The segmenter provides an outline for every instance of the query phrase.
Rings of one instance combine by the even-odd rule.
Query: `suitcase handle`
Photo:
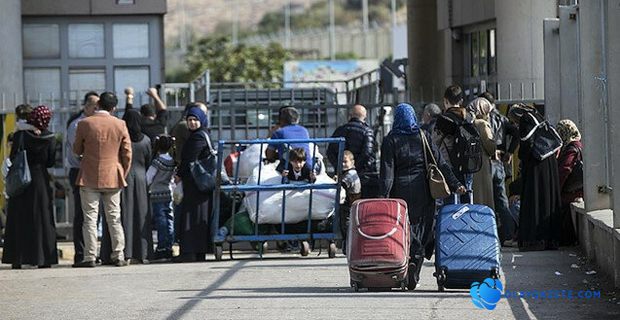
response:
[[[387,234],[380,236],[373,236],[365,234],[362,230],[361,232],[361,228],[358,227],[358,233],[360,233],[363,237],[374,240],[379,240],[384,239],[394,234],[397,230],[397,228],[395,227],[389,232]]]
[[[387,234],[380,236],[374,236],[368,235],[363,232],[359,226],[357,229],[359,234],[366,238],[374,240],[379,240],[384,239],[392,235],[397,232],[398,228],[397,228],[400,224],[401,216],[400,207],[400,203],[398,206],[396,226],[389,232]],[[359,216],[359,204],[356,208],[355,216],[358,226],[360,221]]]
[[[474,203],[473,198],[473,190],[467,190],[466,192],[469,196],[469,204],[473,204]],[[455,204],[460,204],[460,197],[457,193],[453,193],[454,203]]]

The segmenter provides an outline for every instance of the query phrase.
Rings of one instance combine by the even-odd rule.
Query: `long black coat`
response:
[[[177,225],[179,229],[177,233],[180,241],[180,254],[202,254],[212,251],[212,236],[210,228],[210,216],[211,194],[201,192],[195,184],[190,172],[190,162],[194,161],[198,158],[202,158],[208,155],[207,141],[205,137],[209,138],[202,129],[200,129],[191,133],[184,145],[182,150],[181,161],[178,172],[183,184],[183,199],[181,205],[181,213],[179,216],[179,221]]]
[[[519,240],[519,247],[525,249],[540,249],[557,247],[560,238],[562,218],[561,213],[561,198],[559,182],[558,164],[555,155],[541,161],[537,160],[532,155],[530,139],[520,143],[519,154],[521,165],[522,188],[521,193],[521,205],[518,236]],[[519,125],[519,131],[521,138],[525,137],[535,125],[533,119],[526,114],[522,116]],[[539,121],[543,120],[541,116],[537,115]]]
[[[390,133],[383,141],[381,149],[380,188],[380,194],[385,197],[404,199],[407,202],[410,220],[413,222],[417,217],[433,217],[435,209],[435,201],[430,194],[426,172],[422,141],[420,134],[406,135]],[[425,133],[428,142],[439,167],[445,178],[451,190],[455,190],[461,185],[431,139],[429,134]],[[431,160],[430,155],[427,155],[429,163]]]
[[[8,200],[8,211],[6,224],[4,251],[2,259],[2,263],[40,265],[49,265],[58,263],[55,226],[52,203],[53,197],[50,185],[50,177],[46,168],[53,167],[55,160],[55,141],[53,135],[49,132],[43,132],[40,136],[36,136],[29,131],[19,131],[14,134],[13,146],[11,150],[11,157],[16,153],[19,141],[23,138],[24,148],[27,153],[29,167],[32,179],[31,183],[21,195],[13,197]]]

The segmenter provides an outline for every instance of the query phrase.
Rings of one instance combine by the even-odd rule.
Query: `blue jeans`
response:
[[[505,181],[505,171],[503,162],[494,159],[491,163],[494,198],[494,204],[497,217],[498,216],[501,223],[500,238],[501,241],[512,239],[515,235],[517,222],[513,219],[506,194]]]
[[[172,201],[153,201],[152,203],[153,217],[157,231],[158,242],[156,251],[171,251],[174,238],[174,220],[172,206]]]

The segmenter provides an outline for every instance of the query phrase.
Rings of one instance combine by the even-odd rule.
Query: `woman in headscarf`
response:
[[[474,174],[473,181],[473,189],[474,203],[478,204],[482,204],[487,206],[494,210],[494,203],[493,184],[491,166],[491,157],[495,156],[497,146],[493,138],[493,133],[489,121],[489,113],[493,110],[493,106],[486,98],[476,98],[468,105],[468,109],[473,110],[476,118],[474,124],[480,136],[483,151],[482,154],[482,165],[480,170]],[[497,219],[498,223],[498,230],[500,230],[499,219]]]
[[[51,117],[51,111],[45,106],[38,106],[30,114],[27,122],[39,131],[38,135],[32,130],[15,131],[11,152],[11,159],[23,147],[27,154],[28,164],[32,180],[23,193],[8,199],[8,210],[3,257],[1,262],[12,264],[12,269],[20,269],[23,264],[34,265],[40,268],[48,268],[53,264],[58,264],[55,222],[53,214],[53,195],[50,186],[50,178],[47,169],[55,164],[55,141],[54,134],[47,130]]]
[[[583,161],[582,154],[583,147],[579,130],[573,121],[567,119],[559,121],[557,126],[557,130],[563,142],[563,145],[558,159],[559,177],[562,207],[562,217],[563,221],[562,226],[561,245],[574,245],[577,241],[570,211],[570,204],[579,198],[583,198],[583,171],[576,170],[578,163]]]
[[[125,247],[124,254],[126,259],[133,263],[149,263],[148,259],[152,257],[153,251],[151,211],[149,205],[148,191],[146,181],[146,170],[150,164],[151,158],[151,140],[141,132],[141,116],[138,111],[131,109],[126,109],[122,119],[125,121],[130,137],[132,148],[132,161],[129,173],[126,179],[127,183],[121,194],[121,218],[125,236]],[[103,264],[113,264],[109,259],[111,252],[111,242],[105,221],[103,227],[100,255]]]
[[[132,262],[147,263],[153,252],[151,216],[146,179],[146,171],[150,164],[152,157],[152,146],[150,138],[142,133],[141,123],[143,118],[137,110],[127,110],[122,118],[126,123],[132,144],[132,159],[131,168],[126,179],[128,185],[123,191],[121,195],[121,204],[122,220],[125,233],[125,255],[126,259],[132,259]]]
[[[425,255],[425,246],[433,239],[432,228],[435,211],[435,200],[431,196],[428,184],[423,144],[421,134],[414,111],[411,105],[404,103],[398,105],[395,111],[393,128],[383,141],[381,148],[380,183],[380,195],[384,197],[404,199],[407,203],[412,232],[410,252],[411,261],[409,269],[409,288],[413,291],[419,280],[419,275]],[[444,175],[451,190],[463,194],[465,189],[452,172],[449,165],[444,160],[428,133],[424,133],[440,169]]]
[[[519,150],[519,157],[521,161],[521,184],[520,197],[521,203],[519,219],[518,244],[520,251],[535,251],[558,248],[561,230],[561,207],[559,181],[556,158],[551,156],[541,161],[536,159],[532,153],[532,139],[529,134],[536,126],[535,118],[539,123],[545,120],[533,107],[522,104],[514,104],[509,111],[508,118],[518,126],[521,140]]]
[[[182,149],[181,162],[178,170],[178,174],[183,184],[183,199],[181,205],[181,212],[178,216],[180,254],[174,261],[181,262],[206,261],[206,253],[213,251],[210,223],[211,194],[201,192],[196,185],[190,171],[190,162],[207,157],[212,150],[208,134],[208,116],[200,107],[192,107],[187,111],[186,120],[190,134]]]

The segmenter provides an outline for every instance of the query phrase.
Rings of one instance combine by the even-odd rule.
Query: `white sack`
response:
[[[283,191],[261,191],[258,218],[258,224],[277,224],[281,223],[281,218]],[[297,190],[286,190],[286,208],[285,223],[295,223],[306,221],[308,213],[310,190],[299,191]],[[312,201],[312,220],[323,220],[330,216],[334,211],[336,193],[336,189],[330,189],[326,190],[314,190]],[[278,162],[263,166],[261,171],[261,185],[269,185],[280,184],[282,177],[275,169]],[[256,207],[257,191],[246,192],[244,202],[252,222],[256,223]],[[323,169],[323,173],[317,176],[316,184],[331,183],[335,183],[335,181],[325,174]],[[257,185],[258,177],[258,168],[257,166],[245,185]],[[341,192],[341,201],[346,196]]]

